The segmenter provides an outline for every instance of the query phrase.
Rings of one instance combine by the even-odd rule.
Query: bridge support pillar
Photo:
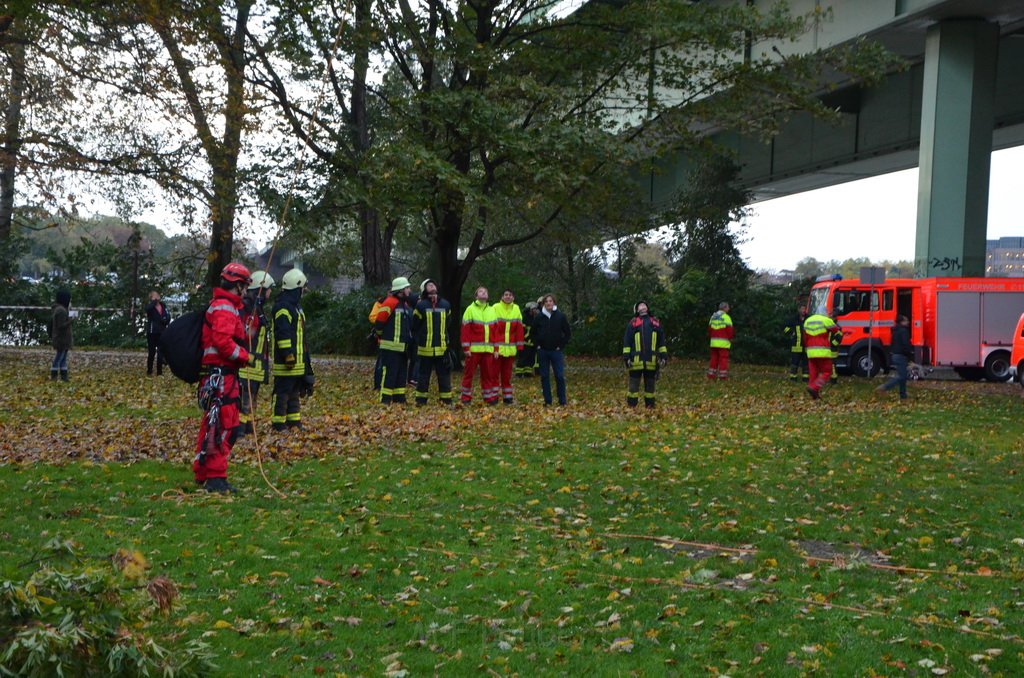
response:
[[[927,37],[924,70],[915,268],[917,276],[983,276],[985,272],[985,255],[995,81],[999,26],[982,20],[945,20],[930,28]]]

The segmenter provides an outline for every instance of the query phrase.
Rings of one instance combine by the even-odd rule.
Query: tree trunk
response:
[[[218,284],[221,270],[233,257],[233,231],[238,199],[238,162],[241,149],[241,136],[245,121],[246,111],[244,71],[246,58],[245,51],[245,35],[251,4],[247,2],[239,2],[236,9],[235,24],[228,37],[229,41],[222,51],[227,91],[224,113],[224,131],[221,143],[207,150],[212,172],[211,234],[209,262],[207,280],[212,288]]]
[[[452,324],[453,342],[458,340],[461,324],[463,290],[472,264],[470,252],[464,262],[458,258],[460,239],[463,223],[463,213],[464,197],[457,194],[450,194],[436,208],[435,217],[440,223],[436,225],[431,240],[428,274],[435,275],[440,285],[440,293],[452,306]]]
[[[25,45],[16,39],[9,42],[10,48],[8,63],[10,71],[9,99],[5,111],[5,123],[2,152],[0,150],[0,242],[7,240],[11,237],[15,197],[15,182],[21,145],[20,132],[22,117],[22,105],[24,96],[26,67],[25,56]]]
[[[357,211],[357,218],[360,224],[362,251],[362,262],[365,285],[375,289],[385,287],[391,280],[391,268],[390,263],[392,247],[392,238],[397,222],[388,222],[383,231],[381,229],[379,211],[361,203]]]
[[[372,0],[355,0],[355,32],[357,36],[357,45],[354,56],[351,101],[351,130],[354,153],[359,165],[370,148],[366,81],[369,62],[369,35],[372,30],[371,18]],[[394,226],[392,222],[382,233],[380,224],[381,216],[378,210],[362,200],[357,207],[356,216],[360,231],[364,284],[372,288],[379,288],[390,282],[391,276],[390,264]],[[362,183],[365,190],[367,182],[364,176]]]
[[[208,258],[207,282],[211,289],[219,285],[220,274],[223,268],[233,259],[233,229],[237,200],[237,182],[235,176],[238,156],[236,152],[231,158],[225,157],[219,162],[214,163],[213,182],[213,198],[211,206],[211,235]]]

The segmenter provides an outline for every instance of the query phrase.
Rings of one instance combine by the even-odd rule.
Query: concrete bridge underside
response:
[[[903,56],[912,64],[907,70],[888,76],[882,84],[869,88],[851,86],[823,95],[823,100],[841,115],[838,126],[798,113],[769,144],[727,133],[718,135],[719,142],[734,150],[742,168],[741,181],[759,201],[918,166],[920,167],[915,265],[918,276],[984,276],[990,158],[991,150],[1024,144],[1024,2],[1001,2],[997,0],[951,0],[944,2],[917,2],[922,8],[867,34]],[[684,155],[667,158],[650,180],[650,200],[655,204],[668,203],[685,183],[689,167]],[[894,229],[911,225],[893,224]]]

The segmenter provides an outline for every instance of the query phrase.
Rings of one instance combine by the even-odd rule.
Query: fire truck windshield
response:
[[[808,313],[811,315],[820,314],[825,316],[828,312],[827,304],[828,296],[831,287],[827,286],[813,288],[810,293],[808,307]]]

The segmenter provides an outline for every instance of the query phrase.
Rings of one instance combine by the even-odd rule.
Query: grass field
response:
[[[569,358],[569,407],[543,408],[537,381],[516,382],[518,403],[511,407],[381,407],[372,400],[369,359],[319,360],[317,393],[305,403],[305,430],[295,435],[270,435],[264,396],[259,444],[249,437],[236,446],[230,478],[242,491],[233,497],[211,496],[193,490],[189,465],[198,416],[191,389],[170,377],[145,378],[143,354],[73,351],[70,384],[47,380],[49,352],[0,348],[0,579],[23,580],[38,566],[32,557],[52,537],[72,538],[90,558],[107,558],[120,548],[139,550],[149,562],[151,575],[173,579],[182,594],[171,614],[147,622],[156,638],[204,638],[214,647],[221,675],[781,675],[1021,675],[1024,664],[1024,527],[1020,522],[1023,418],[1019,388],[1006,384],[927,381],[912,384],[909,402],[875,398],[872,381],[844,378],[815,403],[778,368],[735,365],[730,383],[708,383],[699,361],[673,360],[663,374],[654,413],[624,407],[625,375],[615,362]]]

